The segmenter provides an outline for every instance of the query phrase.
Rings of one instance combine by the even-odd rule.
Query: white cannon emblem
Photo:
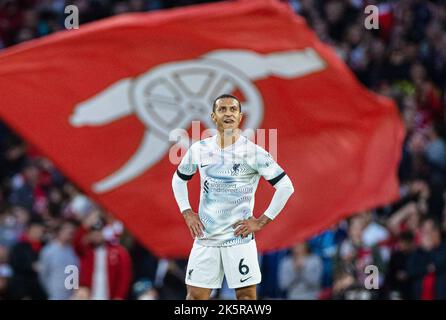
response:
[[[287,79],[306,75],[324,69],[326,64],[313,49],[309,48],[304,50],[277,52],[264,55],[245,50],[222,50],[212,51],[194,60],[173,62],[160,65],[144,73],[135,79],[127,78],[118,81],[93,97],[76,105],[74,111],[69,120],[71,125],[77,127],[85,125],[103,125],[128,115],[135,114],[148,129],[136,154],[114,173],[92,185],[92,190],[97,193],[107,192],[133,179],[162,159],[168,150],[171,143],[168,138],[170,131],[176,128],[188,128],[193,120],[202,121],[209,128],[213,127],[210,115],[210,108],[215,97],[224,93],[230,93],[237,89],[244,95],[243,111],[245,115],[244,129],[257,129],[263,118],[263,100],[253,81],[263,79],[269,76],[274,76]]]

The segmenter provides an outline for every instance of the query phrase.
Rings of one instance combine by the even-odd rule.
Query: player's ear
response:
[[[240,122],[241,122],[244,114],[241,112],[240,113],[240,119],[239,117]]]
[[[217,123],[216,116],[214,112],[211,113],[211,118],[214,123]]]

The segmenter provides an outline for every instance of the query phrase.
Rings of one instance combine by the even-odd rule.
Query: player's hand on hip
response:
[[[261,230],[263,224],[260,223],[258,219],[252,217],[246,220],[243,220],[236,222],[233,226],[234,229],[236,229],[234,233],[236,237],[237,236],[242,236],[243,238],[254,232]]]
[[[197,214],[191,210],[193,209],[188,209],[183,212],[183,213],[186,223],[191,233],[192,238],[198,238],[203,236],[204,225],[203,224],[199,218],[198,214]]]

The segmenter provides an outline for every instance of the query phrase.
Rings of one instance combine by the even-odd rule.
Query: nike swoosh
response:
[[[250,279],[251,278],[253,277],[251,276],[249,277],[244,279],[240,279],[240,282],[244,282]]]
[[[201,164],[201,166],[200,164],[201,168],[208,166],[209,166],[209,164],[205,165]]]

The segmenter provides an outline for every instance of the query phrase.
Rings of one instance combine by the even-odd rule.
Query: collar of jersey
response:
[[[231,148],[233,148],[238,144],[240,143],[243,138],[243,136],[241,133],[235,142],[229,145],[224,148],[221,148],[217,140],[218,134],[216,134],[215,136],[214,134],[213,141],[215,145],[216,145],[219,150],[227,150]]]

